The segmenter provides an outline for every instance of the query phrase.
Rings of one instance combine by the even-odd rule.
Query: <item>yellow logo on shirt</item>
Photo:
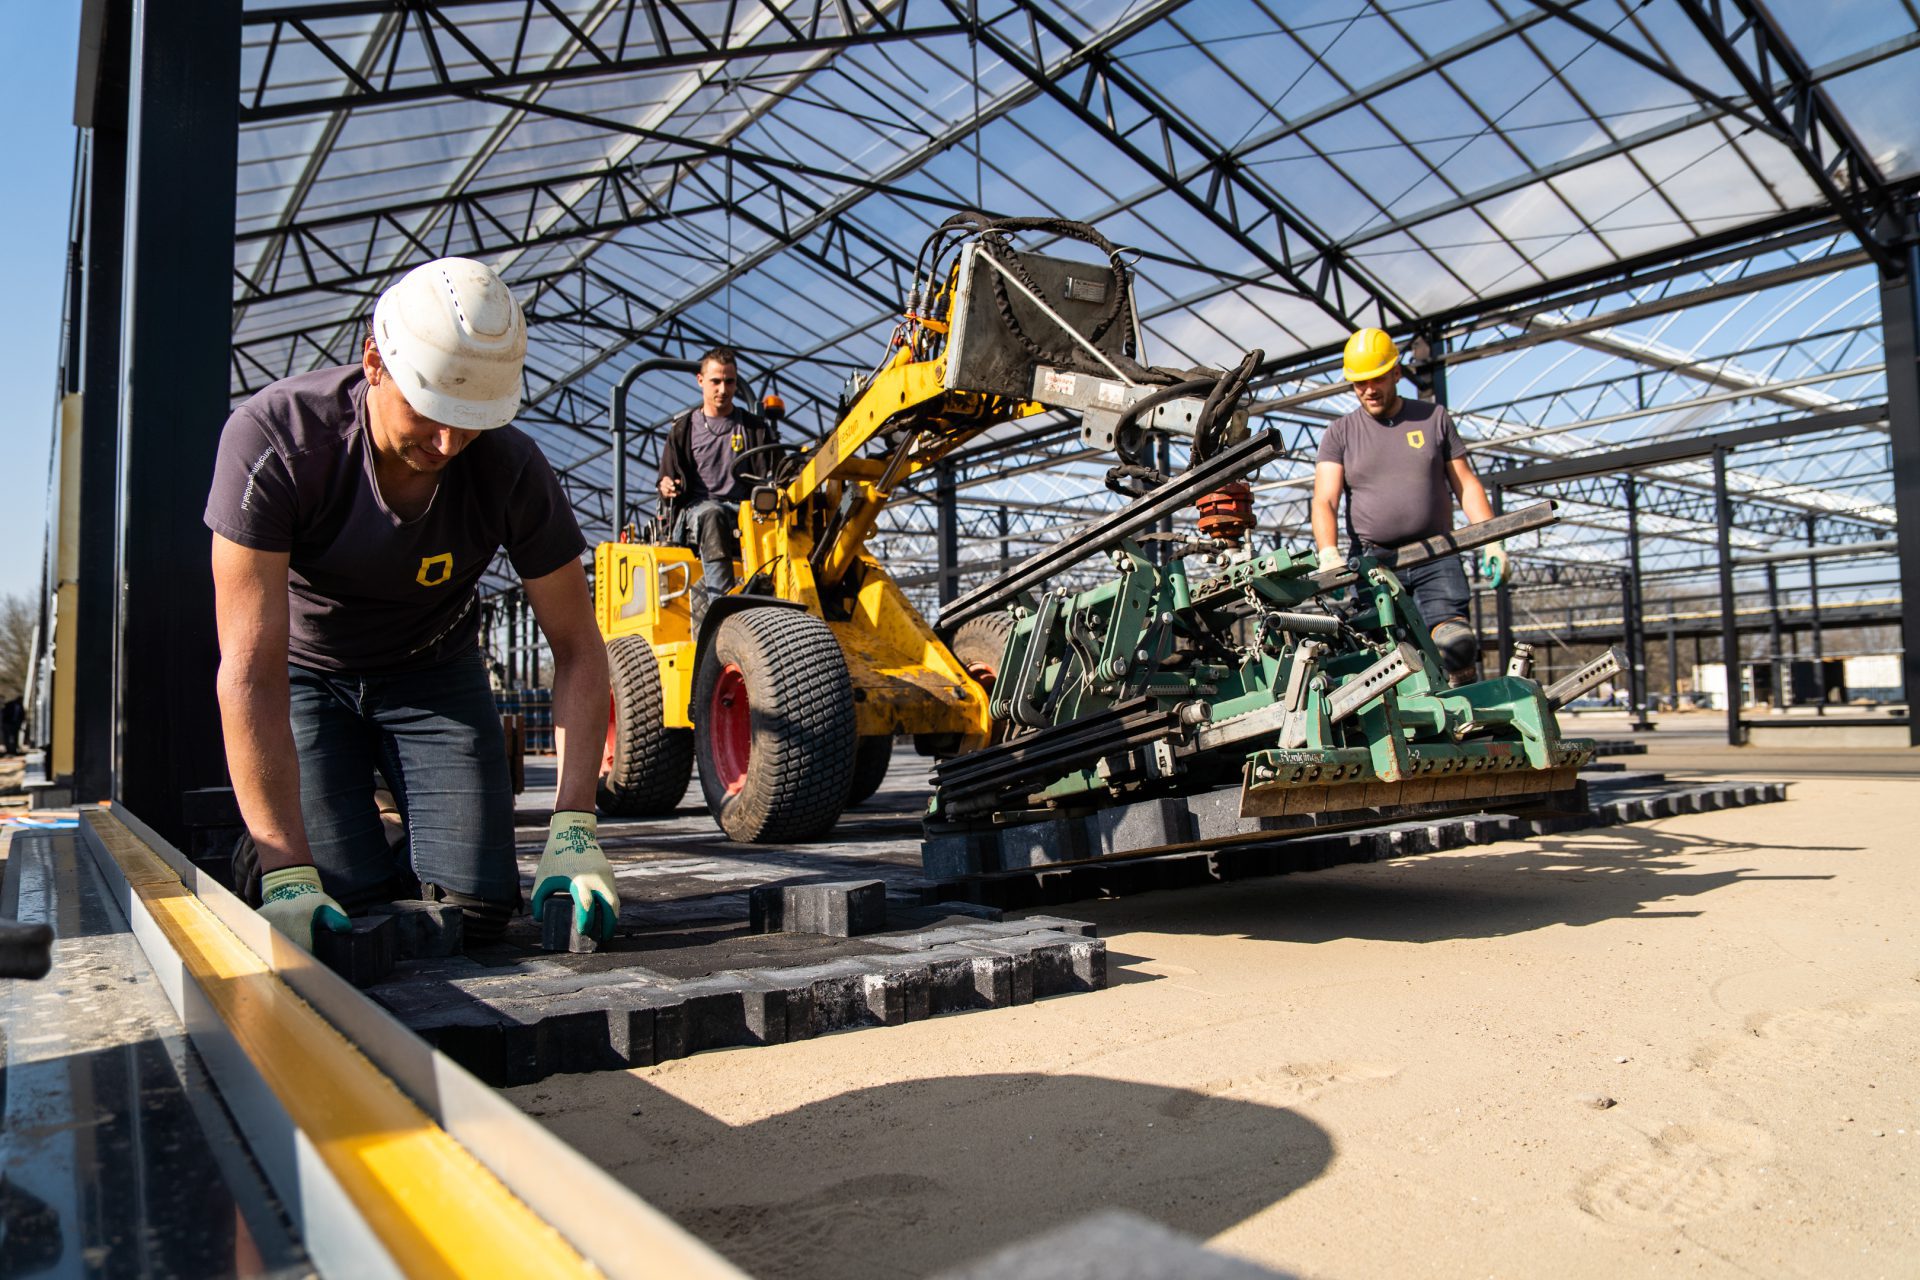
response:
[[[1416,429],[1408,432],[1406,439],[1410,447],[1417,450],[1424,446],[1424,431]]]
[[[421,585],[430,587],[440,585],[447,581],[451,576],[453,565],[453,557],[450,552],[422,558],[415,580]]]

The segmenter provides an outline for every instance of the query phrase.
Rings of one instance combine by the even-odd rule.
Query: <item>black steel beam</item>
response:
[[[1643,474],[1639,476],[1641,514],[1691,523],[1701,530],[1711,530],[1717,519],[1710,485],[1704,489]],[[1795,535],[1807,512],[1804,508],[1750,495],[1744,497],[1737,511],[1736,528],[1777,538]],[[1564,503],[1624,510],[1624,472],[1603,474],[1554,484],[1552,495]],[[1853,526],[1862,536],[1883,537],[1889,524],[1844,513],[1827,513],[1823,518]]]
[[[937,596],[941,607],[950,604],[959,594],[960,567],[959,550],[959,525],[953,467],[943,463],[936,468],[935,500]]]
[[[1605,452],[1490,471],[1486,478],[1505,486],[1526,486],[1586,478],[1707,457],[1716,450],[1887,421],[1890,407],[1884,404],[1816,414],[1803,418],[1666,441]]]
[[[1748,0],[1678,0],[1679,4],[1754,104],[1748,117],[1787,146],[1835,212],[1845,219],[1862,245],[1886,271],[1901,269],[1898,243],[1909,236],[1901,210],[1890,194],[1881,172],[1763,6]]]
[[[73,798],[86,803],[114,795],[114,663],[118,591],[115,565],[122,279],[128,143],[131,0],[111,0],[100,6],[100,29],[87,118],[91,121],[83,278],[82,402],[79,545],[75,663]]]
[[[679,315],[781,252],[797,251],[836,276],[857,279],[883,264],[896,271],[903,256],[888,243],[861,234],[876,246],[876,257],[867,260],[847,252],[850,241],[843,224],[853,207],[873,194],[861,186],[851,186],[819,204],[810,194],[795,198],[794,209],[812,209],[803,215],[762,214],[763,224],[780,228],[763,245],[735,254],[725,268],[665,306],[650,323],[657,324]],[[900,158],[879,174],[864,176],[863,182],[885,184],[921,169],[928,160],[1034,96],[1037,90],[1031,87],[1002,94]],[[1042,37],[1037,28],[1025,33],[1050,74],[1066,74],[1079,61],[1098,54],[1149,27],[1165,13],[1179,7],[1183,0],[1153,0],[1114,22],[1087,43],[1074,43],[1064,51],[1042,49]],[[559,380],[564,383],[583,375],[619,351],[625,340],[618,340],[586,358]],[[1023,11],[1015,10],[1007,17],[1010,22]]]
[[[1711,266],[1797,244],[1828,234],[1852,234],[1823,206],[1789,211],[1742,226],[1657,248],[1627,259],[1518,288],[1428,314],[1420,321],[1440,328],[1452,338],[1481,323],[1481,317],[1520,314],[1624,292],[1649,284],[1702,272]],[[1341,349],[1338,343],[1270,358],[1256,371],[1256,380],[1289,380],[1336,368]],[[1412,335],[1413,324],[1383,326],[1400,339]],[[1902,179],[1901,194],[1910,194],[1920,183],[1920,179]]]
[[[964,35],[967,28],[938,5],[907,0],[887,6],[867,0],[739,0],[726,6],[683,4],[673,0],[626,0],[587,31],[548,0],[525,0],[515,7],[492,0],[369,0],[359,3],[302,5],[249,11],[245,16],[248,43],[267,47],[251,83],[242,87],[240,119],[247,123],[445,98],[472,91],[492,92],[591,78],[629,77],[785,55],[828,53],[899,41],[921,41]],[[315,93],[304,83],[284,97],[273,92],[272,71],[285,51],[324,58],[347,84]],[[365,29],[386,19],[391,32],[385,49],[375,50],[377,70],[363,72]],[[461,11],[483,7],[490,27],[489,53],[463,31]],[[576,50],[567,64],[557,66],[545,30],[563,26]],[[759,16],[759,34],[739,43],[732,37]],[[721,14],[720,30],[708,32],[699,19]],[[503,21],[515,24],[512,34],[497,29]]]
[[[1300,294],[1350,329],[1366,324],[1388,328],[1412,322],[1413,310],[1360,268],[1355,260],[1299,215],[1237,159],[1225,154],[1186,119],[1168,109],[1105,49],[1083,39],[1047,9],[1028,0],[1016,0],[1032,30],[1081,54],[1065,67],[1050,69],[985,22],[974,25],[980,44],[1024,76],[1088,130],[1122,154]],[[957,17],[969,16],[966,0],[944,0]]]
[[[1902,601],[1902,664],[1905,695],[1911,703],[1920,687],[1920,314],[1917,310],[1920,276],[1920,247],[1908,245],[1903,252],[1905,271],[1883,280],[1881,291],[1882,321]],[[1920,720],[1909,717],[1910,745],[1920,746]]]
[[[1727,482],[1727,448],[1720,446],[1712,449],[1715,497],[1719,546],[1718,573],[1719,577],[1721,654],[1725,673],[1725,685],[1727,737],[1730,745],[1743,745],[1740,647],[1734,597],[1734,568],[1731,542],[1732,524],[1732,501]]]
[[[1870,262],[1869,254],[1856,250],[1831,253],[1753,275],[1723,280],[1701,288],[1667,295],[1511,337],[1460,347],[1437,357],[1448,363],[1462,363],[1552,341],[1567,341],[1592,332],[1793,283],[1817,275],[1840,271]],[[1536,313],[1558,308],[1543,306],[1481,322],[1475,327],[1526,325]]]
[[[227,780],[214,683],[218,666],[208,536],[201,522],[221,422],[228,411],[226,335],[232,314],[227,282],[236,204],[237,105],[240,53],[241,0],[205,0],[191,24],[152,6],[139,7],[134,18],[127,204],[125,290],[122,299],[118,552],[117,748],[114,796],[172,841],[182,839],[181,793]]]
[[[553,243],[592,239],[622,230],[719,213],[738,218],[768,235],[779,235],[820,210],[823,201],[787,180],[789,175],[949,212],[964,210],[968,202],[747,150],[733,144],[710,143],[539,104],[516,104],[487,95],[471,94],[474,99],[645,139],[672,152],[586,172],[403,201],[346,214],[300,219],[236,236],[236,245],[267,241],[274,250],[246,273],[235,270],[235,306],[283,299],[319,289],[339,291],[396,273],[395,240],[410,247],[402,262],[457,255],[484,258]],[[901,290],[911,265],[892,244],[844,222],[837,233],[865,254],[895,264]],[[870,290],[878,306],[893,307],[900,296]],[[862,277],[849,276],[848,287],[865,288]],[[415,230],[421,220],[432,223],[431,231]]]

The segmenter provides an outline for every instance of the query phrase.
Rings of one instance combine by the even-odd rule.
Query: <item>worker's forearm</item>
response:
[[[1459,496],[1462,509],[1469,522],[1478,523],[1492,518],[1494,514],[1483,484],[1476,479],[1461,485]]]
[[[595,787],[607,732],[610,698],[606,652],[596,635],[590,640],[556,651],[553,709],[559,765],[555,804],[557,810],[593,811],[595,804]]]
[[[1337,545],[1338,541],[1337,517],[1333,505],[1315,500],[1310,503],[1311,524],[1316,549]]]
[[[270,672],[256,677],[221,672],[219,697],[230,777],[242,817],[257,846],[262,872],[313,862],[301,814],[299,772],[290,719],[288,693],[283,669],[277,681]]]

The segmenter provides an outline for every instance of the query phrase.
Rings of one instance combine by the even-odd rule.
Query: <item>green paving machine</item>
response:
[[[1008,630],[990,706],[1002,738],[993,746],[943,762],[935,772],[923,858],[930,874],[964,876],[1480,811],[1562,813],[1586,808],[1576,771],[1596,754],[1592,740],[1561,738],[1556,710],[1622,669],[1614,650],[1547,688],[1536,681],[1524,646],[1503,674],[1450,688],[1433,640],[1396,571],[1553,523],[1555,505],[1548,501],[1398,550],[1388,559],[1361,557],[1338,569],[1320,572],[1312,553],[1251,549],[1252,498],[1244,479],[1279,453],[1278,436],[1263,432],[1229,447],[1151,491],[1086,532],[951,605],[941,616],[946,627],[997,614]],[[1078,590],[1051,585],[1069,568],[1101,555],[1111,564],[1095,584]],[[1190,504],[1200,508],[1199,533],[1146,532]]]

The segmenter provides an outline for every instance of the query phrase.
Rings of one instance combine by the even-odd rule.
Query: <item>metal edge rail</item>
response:
[[[940,613],[940,626],[948,629],[989,612],[1047,581],[1087,557],[1117,545],[1123,538],[1187,506],[1200,495],[1249,474],[1284,452],[1279,431],[1269,428],[1225,450],[1096,522],[1083,532],[1033,556],[1001,578],[953,600]]]
[[[141,947],[320,1271],[335,1276],[491,1275],[678,1276],[738,1280],[742,1273],[488,1087],[406,1030],[390,1015],[298,947],[118,804],[81,809],[81,841],[115,891]]]

